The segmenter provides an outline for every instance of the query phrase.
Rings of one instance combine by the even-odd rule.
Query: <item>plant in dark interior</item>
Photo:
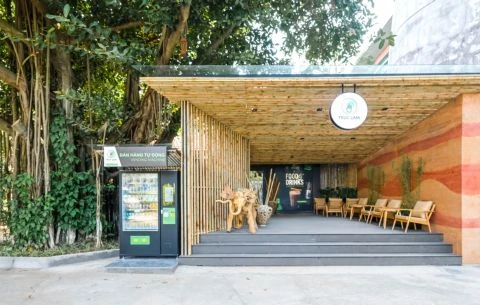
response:
[[[327,188],[319,190],[319,197],[324,198],[341,198],[344,200],[347,198],[353,198],[357,197],[357,190],[356,188],[346,187],[339,187],[333,188],[327,187]]]

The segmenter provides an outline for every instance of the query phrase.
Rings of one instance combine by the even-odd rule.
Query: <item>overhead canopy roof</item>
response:
[[[387,142],[400,135],[463,93],[480,93],[480,66],[343,66],[337,67],[315,66],[302,67],[294,66],[142,66],[137,68],[146,76],[140,79],[173,102],[187,100],[209,115],[251,140],[251,164],[300,163],[356,163],[383,147]],[[329,119],[330,104],[342,91],[359,93],[366,101],[369,109],[366,121],[358,129],[347,131],[336,128]]]

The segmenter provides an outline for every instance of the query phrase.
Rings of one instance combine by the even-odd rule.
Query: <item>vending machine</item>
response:
[[[120,245],[120,257],[132,256],[137,257],[177,256],[179,252],[179,199],[179,171],[174,171],[163,170],[158,172],[120,171],[119,187],[120,209],[119,235]]]
[[[167,145],[107,145],[103,147],[104,156],[103,160],[104,166],[119,169],[119,231],[120,257],[144,257],[177,256],[180,251],[179,233],[180,229],[179,221],[180,217],[180,174],[181,156],[179,151]]]

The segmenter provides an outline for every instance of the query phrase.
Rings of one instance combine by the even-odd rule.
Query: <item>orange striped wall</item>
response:
[[[366,173],[367,165],[381,165],[385,174],[385,183],[382,193],[382,197],[393,198],[401,198],[401,190],[399,176],[402,155],[408,155],[416,168],[418,158],[422,158],[424,162],[424,172],[420,186],[420,199],[436,201],[437,209],[432,218],[433,230],[444,233],[446,241],[453,244],[455,253],[462,254],[464,263],[480,263],[480,94],[461,95],[454,101],[450,103],[371,156],[362,161],[359,165],[358,180],[359,196],[368,196]]]

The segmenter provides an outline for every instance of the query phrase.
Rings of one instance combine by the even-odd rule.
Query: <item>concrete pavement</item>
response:
[[[179,266],[174,274],[141,274],[107,273],[104,267],[116,259],[106,259],[37,270],[0,270],[0,304],[16,305],[35,304],[61,305],[77,304],[104,305],[115,304],[141,305],[156,304],[161,305],[192,304],[225,305],[248,304],[274,305],[293,304],[297,305],[316,304],[382,304],[436,304],[459,304],[463,305],[480,304],[480,266],[438,267],[434,266],[394,267],[203,267]]]

